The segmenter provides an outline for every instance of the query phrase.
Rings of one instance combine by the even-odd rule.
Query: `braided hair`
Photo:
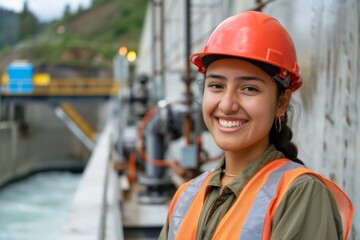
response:
[[[291,128],[288,125],[288,112],[285,112],[285,116],[281,118],[280,117],[281,124],[281,128],[277,130],[276,123],[276,119],[274,122],[271,128],[269,135],[269,139],[270,143],[274,145],[276,149],[280,151],[284,154],[286,158],[288,158],[293,161],[301,164],[304,165],[304,164],[297,156],[298,154],[298,150],[296,146],[293,142],[291,142],[293,135]],[[286,88],[277,81],[275,80],[277,88],[277,99],[279,99],[284,93],[286,89]],[[292,112],[292,107],[290,106],[288,110],[288,111]]]

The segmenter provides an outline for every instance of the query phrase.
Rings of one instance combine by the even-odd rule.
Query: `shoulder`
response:
[[[277,213],[284,216],[285,215],[289,216],[293,214],[305,217],[303,214],[307,214],[307,217],[311,216],[311,218],[316,219],[326,214],[329,218],[336,219],[341,219],[335,199],[332,193],[328,188],[318,177],[311,174],[304,174],[297,177],[292,183],[278,206]]]
[[[292,199],[307,204],[316,202],[323,203],[324,201],[329,202],[330,206],[336,207],[336,204],[334,198],[331,191],[328,188],[318,177],[312,174],[302,174],[295,179],[290,186],[286,193],[285,198]]]
[[[323,182],[318,177],[311,174],[304,174],[299,176],[293,181],[277,208],[273,217],[273,232],[274,236],[293,236],[285,239],[311,239],[310,235],[316,233],[319,238],[317,239],[338,239],[342,234],[342,229],[341,218],[335,199],[331,192]],[[274,237],[273,239],[283,239]],[[295,238],[291,237],[299,236]]]
[[[299,190],[302,188],[309,188],[309,189],[306,190],[311,190],[309,187],[313,186],[314,187],[324,189],[322,188],[327,189],[326,185],[317,177],[315,175],[306,173],[308,174],[303,174],[299,176],[294,180],[289,189],[289,191],[294,191]]]

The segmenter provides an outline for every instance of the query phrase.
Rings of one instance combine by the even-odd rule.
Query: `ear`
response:
[[[288,89],[286,89],[284,93],[280,96],[278,103],[276,114],[276,117],[281,117],[285,115],[285,113],[287,110],[290,103],[291,95],[292,97],[292,92]]]

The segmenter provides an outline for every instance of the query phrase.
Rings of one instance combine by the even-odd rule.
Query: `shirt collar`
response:
[[[266,150],[258,157],[238,175],[224,188],[224,191],[231,191],[238,197],[242,190],[251,178],[263,167],[272,161],[277,159],[284,158],[284,156],[282,152],[276,150],[275,145],[270,145],[268,149]],[[221,183],[222,171],[225,166],[225,157],[223,157],[219,162],[214,170],[212,175],[207,185],[208,190],[211,190],[208,188],[221,188]]]

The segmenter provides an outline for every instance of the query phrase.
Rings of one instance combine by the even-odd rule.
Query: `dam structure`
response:
[[[343,1],[309,0],[270,0],[266,1],[246,0],[240,1],[186,0],[182,1],[164,0],[146,1],[147,7],[137,59],[129,62],[124,55],[115,56],[113,77],[109,79],[71,79],[65,87],[54,78],[45,85],[42,76],[29,92],[16,92],[7,84],[1,84],[0,107],[0,185],[40,170],[65,169],[78,169],[82,174],[64,222],[59,228],[58,240],[157,239],[163,225],[166,221],[170,201],[179,185],[214,167],[223,154],[213,141],[203,122],[201,114],[201,82],[203,78],[189,62],[190,54],[201,50],[210,34],[221,21],[239,12],[248,10],[261,11],[275,17],[289,32],[295,43],[302,77],[304,81],[302,89],[294,93],[292,124],[296,143],[299,149],[299,157],[310,168],[337,183],[347,194],[354,204],[355,208],[349,239],[360,240],[360,211],[355,205],[360,201],[359,183],[360,163],[357,159],[360,143],[360,93],[360,3],[356,0]]]

